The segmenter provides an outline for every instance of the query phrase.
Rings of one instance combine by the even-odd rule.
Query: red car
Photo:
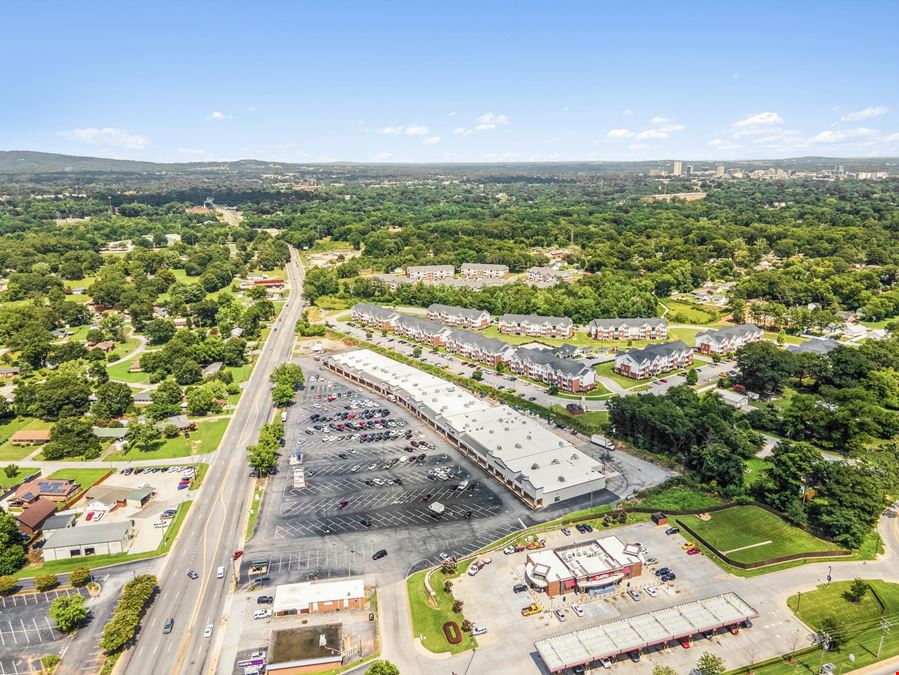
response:
[[[242,556],[243,554],[243,550],[238,550],[234,552],[232,556],[232,560],[236,560]]]
[[[701,550],[697,547],[693,547],[693,548],[687,550],[687,554],[692,556],[694,555],[701,554]]]
[[[349,503],[347,500],[343,500],[339,502],[338,509],[342,509],[347,507]]]
[[[684,649],[690,649],[691,645],[691,642],[689,638],[681,638],[680,637],[679,642]]]
[[[732,625],[728,626],[728,630],[729,630],[731,634],[736,635],[738,634],[740,630],[740,626],[737,624]]]

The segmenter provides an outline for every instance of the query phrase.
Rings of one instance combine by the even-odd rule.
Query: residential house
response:
[[[254,281],[254,286],[260,286],[268,288],[283,288],[285,284],[285,281],[281,279],[269,278],[265,278],[263,279],[258,279]]]
[[[717,330],[710,330],[697,334],[695,338],[695,349],[704,354],[718,355],[732,353],[747,344],[761,340],[764,334],[760,328],[753,324],[740,324]]]
[[[396,321],[400,316],[395,310],[368,303],[359,303],[353,306],[352,316],[355,321],[384,330],[393,330]]]
[[[13,433],[10,439],[11,445],[18,447],[37,445],[48,443],[51,439],[50,429],[23,429]]]
[[[128,430],[126,427],[100,427],[94,426],[92,429],[92,434],[96,437],[102,440],[119,440],[123,439],[127,436]]]
[[[563,359],[556,356],[549,350],[522,348],[517,348],[510,358],[509,365],[514,372],[550,385],[554,385],[564,391],[573,392],[591,391],[595,386],[595,371],[585,364],[568,359]]]
[[[439,323],[423,318],[413,316],[401,315],[396,320],[394,324],[394,329],[397,334],[412,339],[416,341],[425,343],[433,347],[440,347],[443,343],[443,339],[450,330]]]
[[[238,326],[239,327],[234,327],[230,332],[230,337],[237,338],[238,338],[242,337],[243,333],[244,332],[242,328]]]
[[[471,309],[462,307],[437,304],[431,304],[427,310],[427,316],[429,320],[438,322],[448,326],[456,326],[467,329],[481,330],[488,327],[490,322],[490,314],[485,310]]]
[[[87,348],[91,350],[99,350],[107,353],[112,351],[115,347],[114,342],[107,340],[92,344],[88,344]]]
[[[10,378],[15,377],[19,375],[20,371],[18,367],[0,367],[0,377],[5,378]]]
[[[133,400],[135,404],[148,404],[152,403],[152,393],[148,391],[142,390],[133,395]]]
[[[789,351],[796,353],[814,353],[820,355],[827,354],[842,344],[837,340],[826,338],[812,338],[798,345],[789,345],[785,348]]]
[[[693,351],[685,342],[678,340],[673,342],[649,345],[643,348],[630,350],[616,357],[614,369],[619,374],[636,379],[646,379],[679,368],[683,368],[693,363]]]
[[[447,350],[464,358],[489,364],[494,368],[501,362],[508,362],[515,351],[513,347],[504,341],[494,338],[489,338],[480,334],[467,331],[454,329],[449,331],[448,335],[444,338],[444,345]]]
[[[18,526],[19,531],[26,536],[31,536],[38,533],[41,529],[45,521],[56,513],[57,502],[41,497],[32,502],[20,513],[13,514]]]
[[[188,419],[187,415],[182,414],[169,417],[157,423],[157,429],[162,430],[169,426],[173,426],[180,432],[185,432],[194,430],[197,426]]]
[[[209,364],[203,368],[203,377],[210,377],[215,375],[219,373],[224,365],[222,361],[216,361]]]
[[[408,278],[414,280],[426,280],[445,279],[452,278],[455,273],[455,268],[451,265],[425,265],[423,266],[409,266],[406,271]]]
[[[499,319],[499,331],[504,334],[525,335],[535,337],[544,337],[570,339],[573,335],[573,324],[571,319],[566,317],[539,316],[533,315],[504,314]]]
[[[652,340],[667,339],[667,322],[661,318],[629,318],[625,319],[593,319],[588,326],[588,333],[591,338],[597,340]]]
[[[21,484],[9,499],[8,504],[15,507],[21,507],[34,502],[41,498],[47,499],[54,502],[65,502],[80,489],[80,484],[70,479],[60,479],[38,478]]]
[[[461,273],[463,277],[467,279],[484,278],[493,278],[500,279],[505,278],[509,275],[509,270],[508,266],[501,264],[467,263],[463,263],[461,267]]]

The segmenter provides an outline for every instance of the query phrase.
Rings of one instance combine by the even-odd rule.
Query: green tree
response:
[[[761,396],[766,396],[781,391],[784,385],[796,369],[794,353],[783,350],[770,343],[763,341],[749,344],[737,351],[736,358],[738,369],[737,381],[749,390],[757,393]]]
[[[476,381],[481,381],[483,378],[483,372],[479,369],[472,372],[471,378]]]
[[[221,411],[221,406],[217,401],[216,395],[211,388],[205,386],[189,388],[187,394],[187,413],[192,416],[204,415],[211,412],[216,413]]]
[[[677,675],[677,672],[671,667],[666,665],[658,664],[653,667],[652,675]]]
[[[194,359],[186,359],[175,372],[175,379],[176,383],[183,386],[196,383],[202,381],[202,370],[199,364]]]
[[[148,451],[152,449],[158,440],[160,435],[159,430],[153,425],[145,423],[136,422],[129,425],[126,437],[129,447],[135,447],[143,451]]]
[[[700,657],[697,663],[697,669],[700,675],[722,675],[725,671],[725,661],[720,657],[708,652],[704,652]]]
[[[19,531],[17,521],[10,515],[0,508],[0,575],[11,575],[25,565],[24,547],[22,545],[22,536]]]
[[[272,390],[272,397],[273,401],[277,406],[282,407],[286,406],[293,401],[295,393],[294,389],[289,384],[279,383]]]
[[[45,445],[43,452],[46,459],[51,460],[80,456],[86,459],[94,459],[100,455],[101,449],[100,440],[93,434],[93,425],[90,419],[79,417],[65,417],[56,422],[50,430],[50,442]]]
[[[4,467],[4,474],[8,477],[6,478],[12,479],[16,477],[19,472],[19,466],[14,464],[10,464]]]
[[[147,322],[144,326],[142,332],[148,337],[151,344],[162,344],[166,343],[172,339],[176,332],[176,327],[172,321],[163,319],[154,319]]]
[[[399,675],[400,673],[399,668],[388,660],[374,660],[369,666],[366,671],[366,675]]]
[[[299,365],[291,363],[284,363],[273,369],[269,377],[270,381],[275,384],[285,384],[294,389],[305,382],[303,371]]]
[[[75,569],[69,573],[69,581],[72,586],[79,587],[87,585],[91,578],[91,573],[89,569],[85,567],[81,567]]]
[[[176,405],[180,404],[182,397],[182,391],[180,386],[174,380],[169,378],[162,381],[152,393],[151,391],[151,396],[153,403],[157,403],[171,405]]]
[[[40,591],[46,591],[58,586],[58,577],[54,574],[39,574],[35,576],[34,581],[35,587]]]
[[[19,587],[19,583],[17,578],[12,576],[7,575],[5,576],[0,576],[0,595],[7,595],[16,591]]]
[[[54,600],[49,609],[49,615],[54,621],[59,630],[65,633],[71,632],[83,623],[88,615],[88,610],[83,596],[76,594],[74,595],[62,596]]]
[[[422,353],[422,349],[421,347],[416,345],[413,349],[412,354],[413,357],[418,358],[420,357]]]
[[[95,392],[96,399],[91,410],[95,416],[102,419],[108,419],[120,417],[130,409],[133,403],[133,395],[131,389],[125,383],[111,381],[98,386]]]
[[[845,593],[845,598],[849,601],[856,604],[860,603],[866,594],[869,588],[867,583],[861,579],[858,578],[854,579]]]
[[[698,373],[696,368],[691,368],[687,371],[685,379],[687,384],[692,385],[697,384],[699,378]]]
[[[276,450],[265,443],[259,443],[247,447],[249,465],[260,475],[263,476],[268,474],[270,470],[276,466],[278,458]]]

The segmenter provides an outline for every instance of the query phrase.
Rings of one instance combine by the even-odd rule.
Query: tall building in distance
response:
[[[725,175],[725,166],[722,164],[716,166],[715,173],[716,177],[724,177]]]
[[[674,160],[673,165],[672,175],[677,176],[682,176],[682,160]]]

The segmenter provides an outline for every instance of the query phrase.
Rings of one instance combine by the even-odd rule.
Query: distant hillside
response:
[[[670,165],[671,160],[662,160],[631,162],[578,162],[479,164],[370,164],[349,162],[328,164],[296,164],[256,160],[244,160],[225,162],[161,163],[68,155],[28,151],[0,151],[0,175],[103,174],[156,176],[194,174],[241,174],[245,175],[306,173],[323,170],[336,170],[342,173],[350,172],[372,176],[410,172],[425,174],[524,174],[542,175],[647,172],[651,169]],[[810,170],[832,168],[836,165],[843,165],[846,170],[888,170],[894,174],[899,164],[899,158],[849,158],[801,157],[776,160],[738,160],[724,161],[683,159],[684,163],[700,166],[710,166],[719,163],[748,170],[773,167],[777,168]]]

